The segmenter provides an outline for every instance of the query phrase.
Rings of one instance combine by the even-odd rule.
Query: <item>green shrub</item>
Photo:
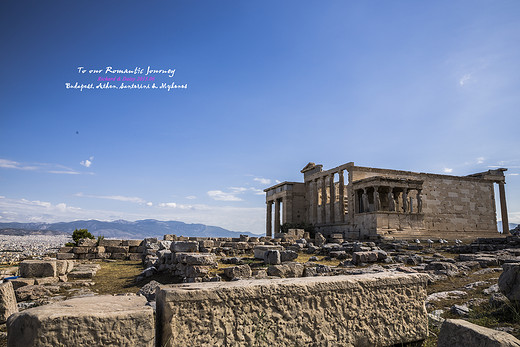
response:
[[[99,246],[101,240],[104,240],[105,237],[103,236],[98,236],[97,239],[97,244],[95,245]]]
[[[75,244],[77,245],[78,241],[81,239],[86,238],[91,239],[95,239],[95,237],[86,229],[75,229],[73,232],[72,237]]]

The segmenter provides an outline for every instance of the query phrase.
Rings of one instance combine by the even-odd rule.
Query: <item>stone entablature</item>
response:
[[[272,236],[273,223],[275,232],[279,231],[282,223],[306,223],[314,225],[316,230],[326,235],[341,232],[348,238],[369,238],[392,234],[396,237],[420,233],[434,238],[438,232],[475,232],[475,237],[496,236],[496,211],[494,195],[494,183],[498,183],[501,210],[504,223],[507,223],[507,211],[505,195],[505,169],[492,170],[467,176],[446,175],[374,168],[355,166],[352,161],[329,170],[324,171],[323,166],[310,163],[301,171],[304,175],[304,183],[294,182],[284,182],[264,190],[266,194],[267,211],[266,216],[266,236]],[[458,237],[455,234],[443,237]],[[275,204],[274,218],[272,208]]]

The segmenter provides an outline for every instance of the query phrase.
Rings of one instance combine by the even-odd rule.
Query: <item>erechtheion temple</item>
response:
[[[445,175],[373,168],[356,166],[351,162],[328,170],[323,170],[323,166],[310,163],[301,170],[304,176],[304,182],[283,182],[264,190],[266,194],[267,212],[266,235],[271,237],[273,232],[278,233],[283,223],[301,223],[312,224],[315,230],[327,235],[341,233],[347,239],[372,239],[382,237],[407,238],[413,237],[446,238],[498,237],[494,185],[498,184],[503,225],[508,225],[504,184],[505,184],[504,168],[463,176]]]

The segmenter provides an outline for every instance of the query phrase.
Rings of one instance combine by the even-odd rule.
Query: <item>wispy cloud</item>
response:
[[[451,168],[444,168],[443,171],[445,173],[452,173],[453,171],[453,169]]]
[[[74,194],[74,196],[81,197],[112,200],[127,202],[143,204],[149,203],[145,200],[139,197],[133,197],[117,195],[96,195],[84,194],[81,192]]]
[[[89,156],[89,159],[84,160],[80,162],[80,165],[84,166],[88,168],[92,165],[92,162],[94,158],[92,155],[90,158]]]
[[[57,164],[45,163],[23,163],[6,159],[0,159],[0,168],[9,169],[23,170],[30,171],[40,171],[55,174],[79,174],[81,173],[62,165]]]
[[[481,164],[484,163],[485,158],[483,157],[478,157],[477,160],[477,164]]]
[[[190,195],[191,196],[186,196],[186,199],[191,200],[193,200],[197,198],[196,196]]]
[[[271,179],[261,178],[262,177],[257,177],[253,179],[253,180],[265,185],[269,184],[271,183]]]
[[[21,170],[36,170],[39,168],[37,167],[24,164],[14,161],[6,159],[0,159],[0,168],[16,169]]]
[[[209,196],[215,200],[224,201],[242,201],[244,200],[240,198],[235,195],[239,192],[224,192],[220,190],[212,190],[207,192],[208,196]]]

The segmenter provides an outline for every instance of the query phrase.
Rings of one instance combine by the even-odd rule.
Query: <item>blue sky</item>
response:
[[[520,139],[518,135],[520,102],[520,3],[516,1],[358,1],[180,1],[158,2],[130,1],[19,1],[0,2],[0,37],[2,48],[0,71],[0,221],[64,221],[92,218],[103,220],[151,218],[217,225],[233,230],[261,233],[265,230],[265,198],[262,190],[279,180],[302,181],[300,171],[310,160],[330,168],[353,160],[357,165],[427,172],[464,175],[497,167],[509,167],[506,185],[510,222],[520,223]],[[66,90],[65,83],[92,83],[99,75],[77,73],[79,65],[89,69],[175,68],[174,78],[156,74],[157,81],[188,85],[187,90]]]

